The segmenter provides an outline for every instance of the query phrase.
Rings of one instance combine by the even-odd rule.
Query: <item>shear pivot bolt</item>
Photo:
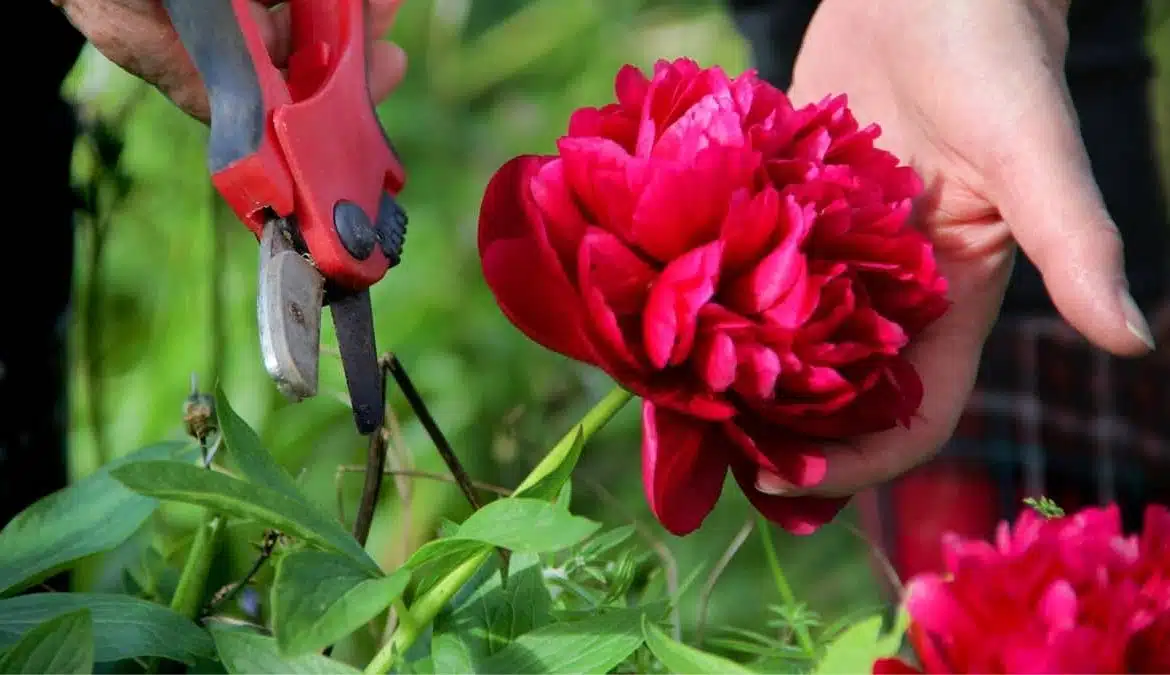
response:
[[[361,207],[354,203],[346,201],[341,201],[334,208],[334,225],[341,242],[349,253],[358,260],[364,260],[369,257],[377,243],[378,238],[369,219]]]

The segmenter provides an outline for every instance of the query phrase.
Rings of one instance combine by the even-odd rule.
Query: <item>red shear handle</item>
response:
[[[312,260],[326,278],[350,290],[361,290],[378,281],[399,258],[405,229],[405,216],[393,198],[404,186],[405,174],[377,118],[367,84],[365,0],[290,0],[291,50],[284,80],[269,59],[247,0],[166,0],[166,8],[208,91],[212,111],[209,161],[216,187],[239,216],[258,236],[270,209],[282,217],[292,213]]]

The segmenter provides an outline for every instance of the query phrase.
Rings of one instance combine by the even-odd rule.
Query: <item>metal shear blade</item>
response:
[[[382,423],[384,414],[384,388],[375,345],[371,299],[368,290],[353,292],[326,287],[325,279],[312,264],[294,248],[288,233],[292,231],[288,220],[277,218],[269,221],[265,226],[261,240],[257,314],[262,354],[266,369],[282,393],[295,402],[317,394],[320,345],[320,318],[327,300],[335,325],[340,353],[356,425],[361,434],[371,433]]]
[[[320,320],[324,295],[324,278],[312,264],[296,251],[289,237],[289,223],[285,219],[273,218],[265,225],[261,239],[257,305],[258,322],[261,350],[266,369],[280,391],[291,400],[297,401],[314,396],[317,392],[320,336]]]

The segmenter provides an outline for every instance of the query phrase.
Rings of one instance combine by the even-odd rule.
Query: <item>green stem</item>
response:
[[[204,593],[207,578],[215,552],[218,539],[223,529],[223,517],[208,511],[201,520],[170,605],[171,609],[191,620],[197,619]]]
[[[492,554],[493,548],[486,546],[450,572],[408,608],[398,606],[398,627],[365,668],[366,675],[383,675],[389,672],[398,657],[410,648],[439,612]],[[572,450],[579,436],[586,441],[614,417],[632,398],[632,393],[616,386],[588,412],[549,452],[545,457],[528,475],[512,495],[518,495],[557,469],[566,454]]]
[[[565,455],[572,450],[579,432],[586,443],[599,429],[605,426],[632,398],[632,394],[619,386],[614,388],[585,414],[580,421],[569,430],[534,468],[515,490],[514,496],[526,491],[533,485],[555,471],[560,465]]]
[[[770,524],[762,515],[757,514],[758,523],[766,556],[777,588],[785,605],[793,609],[797,604],[796,598],[779,563],[779,561],[770,532]],[[793,625],[797,640],[804,652],[811,658],[816,658],[816,649],[807,625],[795,621]]]
[[[485,547],[450,572],[407,610],[399,613],[399,625],[392,635],[390,640],[383,645],[365,669],[366,675],[382,675],[389,673],[397,658],[413,645],[423,630],[466,582],[470,580],[482,564],[491,556],[493,548]]]

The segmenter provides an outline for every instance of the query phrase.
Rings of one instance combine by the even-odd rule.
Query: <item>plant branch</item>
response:
[[[474,484],[446,437],[438,425],[422,397],[414,386],[404,366],[393,353],[382,356],[383,372],[389,371],[433,443],[471,508],[477,511],[482,505],[474,489]],[[502,577],[506,579],[511,554],[506,549],[498,548],[502,564],[501,571]]]
[[[365,546],[372,525],[373,517],[379,496],[386,455],[386,432],[384,426],[379,426],[370,436],[368,446],[362,494],[353,529],[354,535],[360,545]]]
[[[768,563],[778,590],[785,605],[791,608],[797,606],[797,601],[793,592],[780,565],[773,541],[769,531],[768,522],[757,512],[760,533]],[[807,625],[794,621],[794,628],[797,640],[802,650],[811,658],[816,658],[816,648],[813,642]]]
[[[711,571],[701,591],[698,602],[695,638],[697,644],[700,648],[703,643],[703,637],[706,621],[708,604],[718,580],[721,576],[747,539],[754,528],[754,521],[749,519],[741,528]]]
[[[200,608],[207,578],[216,550],[223,523],[223,517],[207,510],[200,523],[170,604],[171,609],[190,620],[196,620]]]
[[[389,371],[444,461],[468,503],[473,509],[478,510],[482,505],[473,488],[473,483],[450,444],[434,419],[425,402],[414,386],[404,367],[395,354],[389,354],[383,357],[384,369]]]
[[[407,610],[397,612],[399,625],[388,642],[384,644],[367,666],[364,672],[368,675],[388,673],[395,662],[418,638],[424,629],[463,585],[472,578],[479,568],[491,554],[491,549],[485,548],[463,562],[445,576]]]
[[[450,475],[422,470],[385,468],[382,473],[387,476],[433,480],[457,485],[457,479]],[[505,497],[512,494],[513,490],[487,482],[473,480],[472,485],[477,489],[493,493]],[[357,465],[340,465],[337,470],[339,474],[364,472],[366,467]]]
[[[282,534],[276,530],[267,530],[260,546],[260,552],[250,569],[240,581],[228,585],[218,591],[211,599],[203,612],[203,616],[208,616],[221,606],[230,602],[242,591],[261,569],[266,561],[271,557]]]
[[[486,547],[474,554],[446,575],[409,607],[397,612],[399,626],[382,646],[364,670],[367,675],[388,673],[398,659],[418,638],[439,612],[475,573],[491,554],[491,549]],[[564,449],[573,447],[578,441],[585,442],[617,413],[631,399],[631,393],[616,388],[592,408],[579,423],[574,425],[569,431],[531,471],[516,491],[517,493],[552,473],[563,459]]]

